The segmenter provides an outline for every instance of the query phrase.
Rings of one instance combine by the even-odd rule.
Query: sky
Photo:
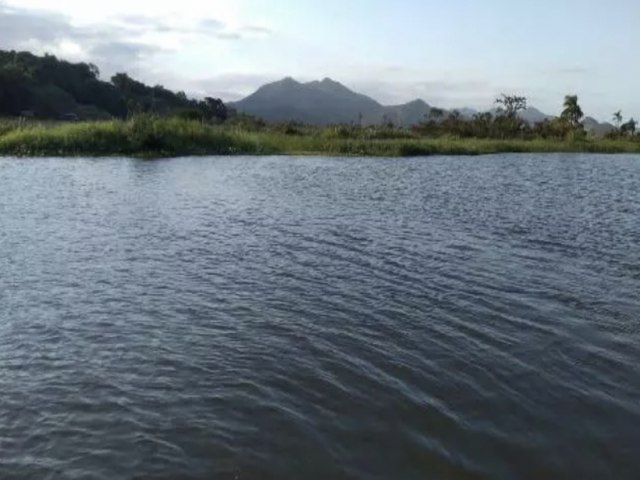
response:
[[[90,61],[98,66],[105,79],[122,70],[141,80],[197,96],[215,96],[227,101],[241,99],[263,84],[289,75],[303,82],[330,77],[385,104],[403,103],[420,97],[430,104],[446,108],[490,108],[496,96],[501,93],[525,95],[531,104],[549,114],[558,114],[565,94],[578,94],[585,113],[606,121],[620,108],[626,116],[640,117],[640,63],[636,60],[640,47],[640,0],[201,0],[162,1],[155,0],[0,0],[0,49],[28,50],[41,54],[47,52],[72,61]]]

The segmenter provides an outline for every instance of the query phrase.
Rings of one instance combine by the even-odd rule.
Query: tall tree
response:
[[[494,101],[498,106],[498,113],[503,114],[509,117],[515,117],[519,111],[524,111],[527,107],[527,101],[526,97],[522,96],[512,95],[507,95],[503,93],[503,94]]]
[[[616,128],[620,128],[623,118],[622,116],[622,112],[623,111],[619,110],[613,114],[612,118],[616,125]]]
[[[222,100],[210,97],[205,97],[204,102],[201,102],[201,107],[203,110],[206,119],[209,120],[216,119],[224,121],[228,118],[228,112],[226,107]]]
[[[561,119],[568,123],[572,128],[577,129],[581,127],[581,121],[584,116],[584,114],[578,102],[578,95],[567,95],[565,97],[563,106],[564,108],[561,114]]]
[[[498,106],[496,116],[493,123],[499,138],[505,138],[519,135],[526,127],[526,122],[517,114],[527,108],[527,99],[523,96],[503,94],[494,101]]]
[[[620,133],[623,135],[629,135],[633,136],[635,134],[638,122],[632,118],[627,122],[620,126]]]

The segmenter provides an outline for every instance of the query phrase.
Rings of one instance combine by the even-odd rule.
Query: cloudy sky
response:
[[[98,0],[0,0],[0,49],[22,49],[96,63],[106,79],[115,71],[126,71],[141,80],[198,95],[212,95],[231,101],[242,97],[264,83],[290,75],[302,81],[330,77],[388,104],[422,98],[429,103],[449,108],[489,106],[499,92],[526,94],[532,104],[549,113],[557,113],[565,93],[577,93],[586,112],[607,120],[616,109],[640,118],[640,64],[636,61],[640,45],[640,0],[357,0]]]

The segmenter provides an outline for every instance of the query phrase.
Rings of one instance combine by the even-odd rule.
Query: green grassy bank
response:
[[[258,155],[281,154],[303,155],[320,154],[343,156],[411,156],[440,154],[469,155],[515,152],[569,152],[640,153],[640,142],[636,140],[588,139],[584,140],[516,139],[504,140],[448,137],[426,138],[406,130],[344,127],[310,128],[270,128],[254,129],[230,125],[212,125],[176,118],[157,118],[144,116],[125,121],[111,121],[56,123],[21,122],[14,120],[0,121],[0,155],[11,156],[96,156],[125,155],[155,157],[191,155]]]

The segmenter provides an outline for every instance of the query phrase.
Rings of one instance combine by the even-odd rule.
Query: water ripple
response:
[[[638,156],[558,155],[502,155],[477,158],[381,159],[284,158],[195,158],[153,162],[125,159],[0,159],[0,478],[21,479],[315,479],[440,479],[637,478],[640,413],[640,167]]]

